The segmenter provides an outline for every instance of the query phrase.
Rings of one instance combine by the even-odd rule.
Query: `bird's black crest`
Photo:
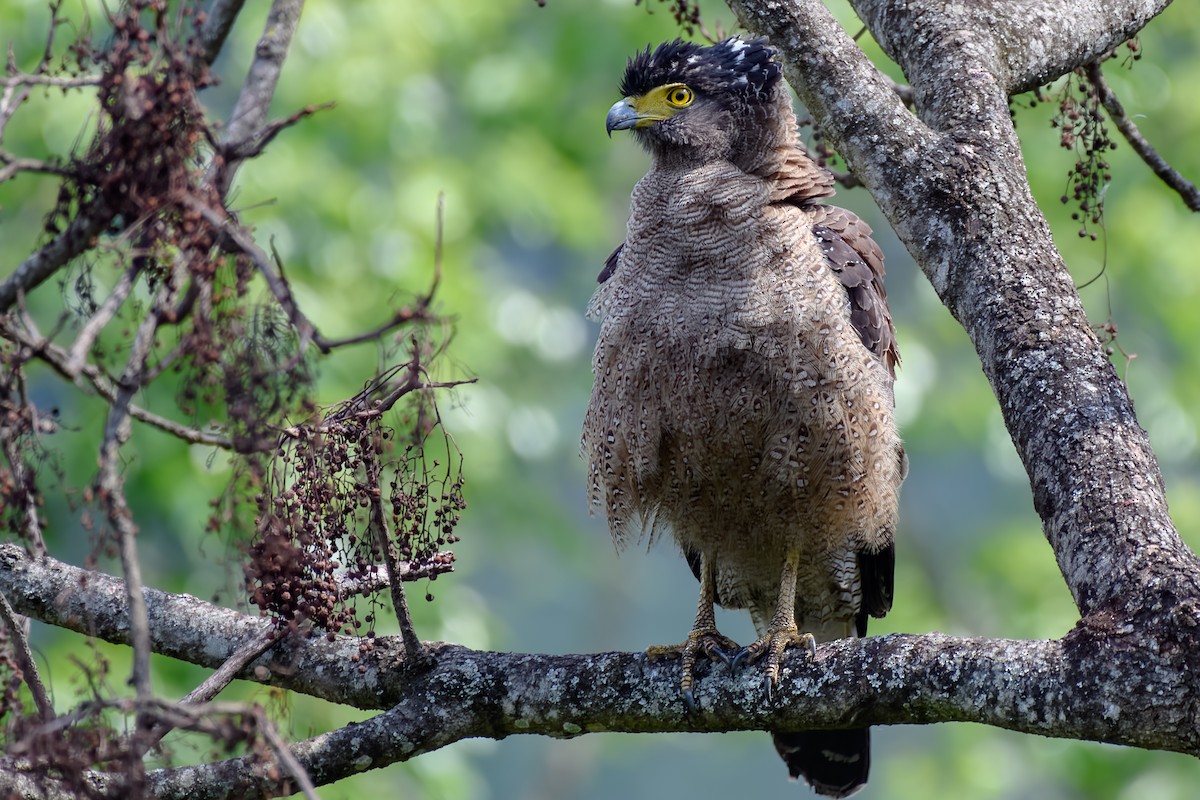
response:
[[[731,37],[715,45],[705,47],[678,39],[661,44],[652,50],[650,46],[629,60],[619,91],[624,96],[642,95],[658,86],[669,83],[684,83],[696,90],[710,95],[733,94],[752,100],[765,99],[781,75],[781,66],[772,59],[775,53],[764,38]]]

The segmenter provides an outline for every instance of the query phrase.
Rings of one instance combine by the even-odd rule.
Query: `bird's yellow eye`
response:
[[[666,100],[669,105],[675,108],[684,108],[690,105],[694,99],[694,94],[690,88],[683,84],[679,84],[672,87],[668,87],[666,91]]]

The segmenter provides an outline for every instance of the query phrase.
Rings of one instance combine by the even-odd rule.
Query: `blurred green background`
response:
[[[605,137],[603,121],[628,54],[679,33],[667,10],[630,1],[447,0],[436,2],[313,2],[307,6],[273,106],[278,117],[311,103],[338,104],[286,132],[240,173],[233,202],[264,244],[275,243],[307,313],[331,336],[356,332],[426,286],[432,274],[436,200],[445,193],[445,274],[438,307],[457,320],[457,333],[439,376],[479,380],[441,399],[446,422],[464,452],[467,500],[455,573],[412,590],[420,635],[478,648],[550,652],[629,650],[681,639],[693,617],[696,583],[668,543],[616,554],[602,520],[587,517],[577,436],[590,385],[589,356],[596,329],[581,316],[605,257],[622,237],[630,189],[649,162],[629,136]],[[870,221],[888,257],[888,284],[903,359],[896,402],[913,467],[903,497],[894,612],[871,630],[1053,639],[1069,630],[1077,616],[1032,508],[1027,481],[969,344],[861,188],[837,199]],[[1082,293],[1095,325],[1114,321],[1131,362],[1116,354],[1161,461],[1176,522],[1194,549],[1200,540],[1196,434],[1200,404],[1200,226],[1123,143],[1115,153],[1101,240],[1083,240],[1060,198],[1075,156],[1060,149],[1049,103],[1030,109],[1026,97],[1014,103],[1034,191],[1079,284],[1093,280]],[[517,736],[502,742],[470,741],[321,790],[321,796],[553,800],[664,796],[796,796],[765,734],[591,735],[570,742]],[[1200,765],[1183,755],[1046,739],[961,724],[876,729],[872,780],[861,798],[1194,798]],[[236,603],[240,569],[224,544],[202,533],[207,503],[229,476],[226,456],[138,428],[126,467],[149,584]],[[1108,79],[1150,140],[1186,175],[1199,178],[1200,14],[1180,2],[1143,32],[1141,62],[1106,64]],[[88,127],[88,94],[36,93],[9,126],[3,147],[22,156],[66,153]],[[81,487],[91,477],[103,409],[44,372],[31,374],[38,404],[59,409],[64,430],[51,440],[69,482]],[[57,186],[49,179],[26,175],[0,186],[0,272],[7,273],[35,247]],[[269,4],[249,3],[214,69],[224,83],[201,96],[215,118],[224,120],[245,74]],[[357,717],[346,709],[239,684],[222,695],[289,707],[283,724],[293,737],[308,736]],[[0,37],[27,70],[36,63],[49,13],[41,0],[0,2]],[[62,708],[85,687],[69,656],[86,654],[82,638],[36,626],[34,642]],[[367,345],[323,364],[319,399],[331,404],[356,392],[376,365],[377,353]],[[90,547],[76,512],[60,501],[49,508],[51,552],[78,563]],[[168,697],[182,696],[205,672],[159,658],[155,688]],[[51,322],[73,290],[51,282],[31,296],[33,311]],[[67,14],[103,33],[100,3],[67,0]],[[723,611],[717,623],[735,639],[750,639],[749,620]],[[120,648],[101,647],[120,686],[129,658]],[[732,14],[708,2],[704,19],[731,29]],[[852,34],[861,27],[845,3],[831,5]],[[882,68],[901,76],[865,35],[860,42]],[[138,400],[170,414],[170,392]],[[93,270],[100,297],[113,272]]]

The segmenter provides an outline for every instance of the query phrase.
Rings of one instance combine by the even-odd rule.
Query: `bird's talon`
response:
[[[705,649],[705,654],[709,656],[709,660],[719,660],[728,667],[732,669],[733,665],[733,659],[725,649],[714,644]]]
[[[731,670],[737,670],[747,663],[747,659],[750,653],[749,649],[746,647],[742,647],[734,656],[731,665]]]
[[[681,694],[689,713],[694,713],[698,710],[693,689],[695,677],[704,675],[712,662],[719,661],[730,666],[732,662],[730,653],[739,649],[737,643],[719,633],[714,626],[702,626],[690,632],[686,640],[678,645],[652,645],[646,649],[647,658],[652,661],[667,657],[680,657],[682,676],[680,686]],[[703,660],[697,661],[697,655],[706,656]]]
[[[815,637],[810,633],[801,634],[801,639],[806,645],[812,659],[815,660],[817,655],[816,650],[816,644]]]

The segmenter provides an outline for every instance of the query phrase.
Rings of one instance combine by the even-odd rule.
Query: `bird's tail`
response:
[[[818,794],[835,798],[843,798],[854,794],[867,782],[870,763],[870,736],[868,728],[845,730],[818,730],[772,734],[775,748],[785,763],[792,778],[803,778]]]
[[[842,730],[813,730],[794,732],[773,732],[772,737],[776,750],[785,763],[791,777],[803,779],[820,795],[836,798],[849,797],[867,783],[870,765],[870,728]],[[865,633],[856,629],[854,620],[815,622],[805,619],[800,609],[796,609],[799,630],[812,632],[818,643]],[[768,628],[771,610],[767,605],[751,607],[751,616],[761,637]]]

